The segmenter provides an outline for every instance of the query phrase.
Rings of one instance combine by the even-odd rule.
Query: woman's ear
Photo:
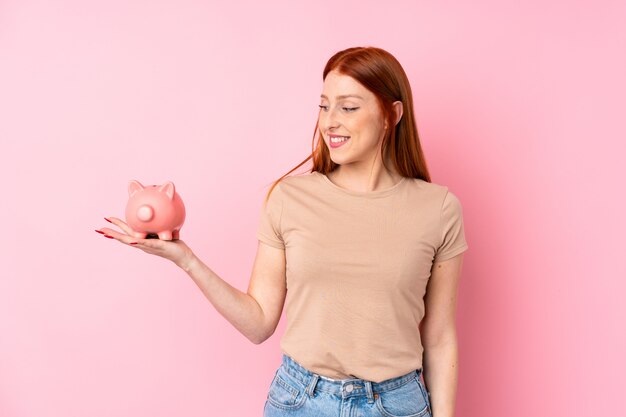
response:
[[[397,125],[401,119],[403,114],[403,105],[401,101],[397,101],[392,104],[395,115],[395,125]]]

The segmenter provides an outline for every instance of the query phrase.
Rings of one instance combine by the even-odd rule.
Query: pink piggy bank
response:
[[[161,185],[150,185],[145,187],[136,180],[131,180],[128,187],[129,198],[125,212],[127,225],[134,231],[133,236],[137,238],[145,238],[149,234],[156,234],[162,240],[172,240],[174,232],[179,232],[184,222],[186,213],[184,205],[172,182],[168,181]]]

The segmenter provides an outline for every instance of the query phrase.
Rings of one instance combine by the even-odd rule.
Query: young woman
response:
[[[454,416],[458,355],[455,324],[457,283],[461,273],[463,252],[467,251],[460,200],[445,187],[431,182],[416,129],[410,84],[402,67],[391,54],[377,47],[356,48],[342,50],[330,58],[323,72],[323,88],[311,155],[272,185],[261,210],[258,231],[258,248],[247,294],[232,287],[199,260],[182,240],[133,239],[127,225],[116,217],[110,220],[127,234],[104,228],[99,233],[171,260],[187,272],[219,312],[252,342],[260,344],[272,335],[281,316],[286,297],[287,328],[281,340],[282,362],[271,381],[263,416],[361,416],[365,417]],[[309,174],[287,176],[310,159],[313,166]]]

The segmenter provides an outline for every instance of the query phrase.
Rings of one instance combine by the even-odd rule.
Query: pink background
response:
[[[624,172],[626,87],[626,4],[622,1],[358,1],[274,2],[1,0],[0,5],[0,170],[3,180],[0,209],[4,232],[0,245],[0,417],[135,416],[260,416],[273,374],[280,361],[279,341],[286,321],[264,345],[253,345],[219,314],[185,273],[169,262],[99,236],[93,230],[107,225],[102,216],[122,217],[130,178],[149,184],[173,180],[187,206],[187,220],[180,235],[209,266],[235,287],[246,291],[257,244],[255,233],[265,187],[309,154],[325,62],[335,52],[350,46],[378,45],[394,54],[406,69],[414,91],[419,132],[434,182],[446,185],[462,200],[468,244],[458,307],[460,358],[457,416],[485,417],[617,415],[622,412],[626,344]]]

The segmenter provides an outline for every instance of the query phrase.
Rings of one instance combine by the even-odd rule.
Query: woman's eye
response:
[[[347,112],[352,112],[358,109],[360,107],[342,107],[343,110]],[[328,111],[328,106],[321,105],[318,106],[321,110]]]

